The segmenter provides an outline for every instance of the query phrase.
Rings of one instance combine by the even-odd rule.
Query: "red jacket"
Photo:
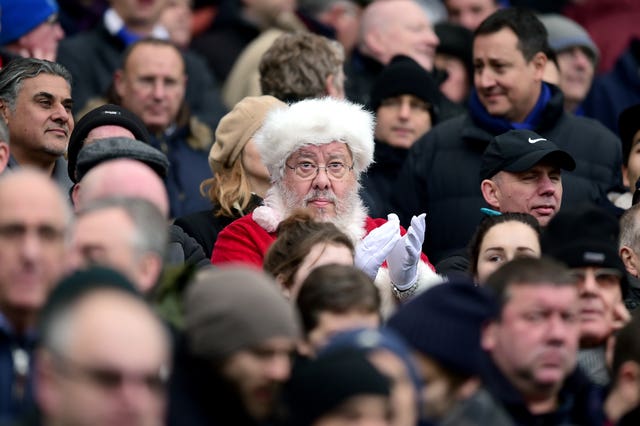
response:
[[[253,220],[253,213],[252,213],[234,221],[220,232],[215,243],[212,254],[211,262],[218,265],[228,263],[243,263],[262,268],[264,258],[268,249],[278,236],[275,232],[269,233]],[[385,219],[373,219],[367,216],[365,224],[366,234],[388,221]],[[426,256],[422,254],[422,259],[433,271],[435,269]],[[401,234],[403,235],[407,232],[401,226]]]

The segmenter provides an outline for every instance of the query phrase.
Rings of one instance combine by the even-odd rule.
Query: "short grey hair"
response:
[[[57,76],[64,78],[71,88],[72,82],[72,77],[70,72],[63,66],[55,62],[32,58],[17,58],[12,60],[0,70],[0,99],[7,103],[11,111],[15,111],[15,105],[17,97],[25,79],[33,78],[42,73]]]
[[[4,142],[8,144],[10,144],[10,135],[8,127],[6,122],[4,119],[0,118],[0,142]]]
[[[133,197],[113,197],[94,200],[88,203],[82,210],[78,212],[78,218],[90,213],[113,208],[122,210],[129,218],[133,222],[135,230],[131,241],[136,255],[141,256],[149,252],[154,253],[164,258],[168,242],[168,224],[164,216],[156,205],[147,200]]]

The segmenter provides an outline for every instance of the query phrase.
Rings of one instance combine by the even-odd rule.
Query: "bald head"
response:
[[[379,0],[371,3],[365,10],[362,17],[359,47],[363,53],[386,65],[396,55],[403,54],[411,57],[424,68],[431,71],[433,67],[436,48],[440,41],[434,32],[426,11],[415,0]]]
[[[36,169],[22,168],[16,171],[4,174],[0,179],[0,311],[18,332],[31,326],[49,292],[64,272],[64,260],[68,251],[68,237],[73,216],[69,205],[63,193],[47,175]]]
[[[166,397],[163,388],[168,372],[170,356],[170,348],[168,336],[162,324],[143,300],[121,290],[109,289],[96,289],[88,292],[66,309],[60,309],[50,317],[43,333],[44,351],[38,354],[37,360],[39,368],[38,399],[45,418],[52,424],[87,425],[132,424],[158,425],[163,424]],[[121,382],[115,383],[93,379],[69,380],[76,377],[78,366],[89,366],[95,370],[112,372],[121,378]]]
[[[124,158],[104,162],[95,167],[85,175],[74,192],[74,203],[77,210],[81,210],[86,204],[98,199],[117,197],[126,197],[141,198],[151,202],[162,212],[166,218],[169,214],[169,203],[166,189],[161,179],[151,168],[139,161]]]

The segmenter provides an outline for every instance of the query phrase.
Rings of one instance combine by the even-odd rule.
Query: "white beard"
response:
[[[356,246],[365,234],[365,225],[367,214],[366,210],[358,194],[358,186],[348,193],[344,200],[337,200],[332,191],[321,191],[311,192],[301,197],[284,187],[280,182],[276,182],[268,191],[264,199],[262,206],[255,209],[253,215],[254,220],[268,232],[274,232],[278,224],[296,210],[306,207],[307,200],[321,193],[325,198],[334,200],[335,216],[327,216],[323,210],[317,210],[316,218],[321,221],[331,222],[349,237]]]

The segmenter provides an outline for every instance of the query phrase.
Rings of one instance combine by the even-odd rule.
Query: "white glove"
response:
[[[399,217],[394,214],[389,214],[387,222],[372,231],[360,241],[356,248],[354,259],[355,266],[368,275],[372,280],[376,277],[378,270],[391,251],[401,239]]]
[[[399,291],[403,291],[412,287],[415,283],[417,279],[417,268],[421,258],[421,251],[425,236],[425,221],[426,213],[417,216],[413,216],[410,227],[407,229],[407,233],[398,241],[387,257],[387,263],[391,281]]]

